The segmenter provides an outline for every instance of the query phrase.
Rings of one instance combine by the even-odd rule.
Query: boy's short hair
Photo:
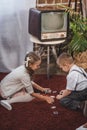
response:
[[[61,54],[60,55],[57,59],[57,64],[59,65],[62,64],[60,65],[65,65],[65,63],[71,64],[75,61],[73,61],[73,57],[69,54],[65,52],[64,52]]]

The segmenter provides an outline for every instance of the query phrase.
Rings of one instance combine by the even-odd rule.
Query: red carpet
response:
[[[1,106],[0,107],[0,130],[74,130],[78,127],[86,122],[87,120],[83,115],[82,112],[78,111],[79,112],[75,111],[69,110],[61,106],[57,100],[55,100],[55,102],[53,105],[56,105],[57,108],[56,109],[51,109],[51,107],[52,105],[50,105],[45,102],[40,101],[36,100],[33,101],[28,103],[17,103],[12,105],[14,110],[10,111],[7,110]],[[44,87],[49,87],[53,90],[57,90],[58,91],[64,88],[65,88],[65,84],[66,80],[65,81],[65,76],[60,76],[56,75],[49,78],[51,79],[47,79],[46,75],[36,75],[35,77],[35,81]],[[55,115],[53,113],[54,110],[58,111],[58,113],[59,114]],[[1,74],[0,77],[1,80],[4,76],[4,74]],[[54,95],[53,93],[52,95]]]

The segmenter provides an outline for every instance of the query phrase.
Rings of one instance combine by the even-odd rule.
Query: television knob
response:
[[[48,36],[44,35],[44,38],[47,39],[47,37]]]
[[[61,34],[61,37],[64,37],[64,34]]]

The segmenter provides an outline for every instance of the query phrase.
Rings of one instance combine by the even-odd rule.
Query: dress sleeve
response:
[[[21,81],[24,85],[25,88],[27,92],[31,94],[32,93],[34,92],[31,81],[30,76],[25,74],[21,79]]]

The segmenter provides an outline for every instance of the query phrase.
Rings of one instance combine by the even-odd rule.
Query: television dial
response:
[[[64,37],[64,33],[63,35],[62,33],[60,37]]]

